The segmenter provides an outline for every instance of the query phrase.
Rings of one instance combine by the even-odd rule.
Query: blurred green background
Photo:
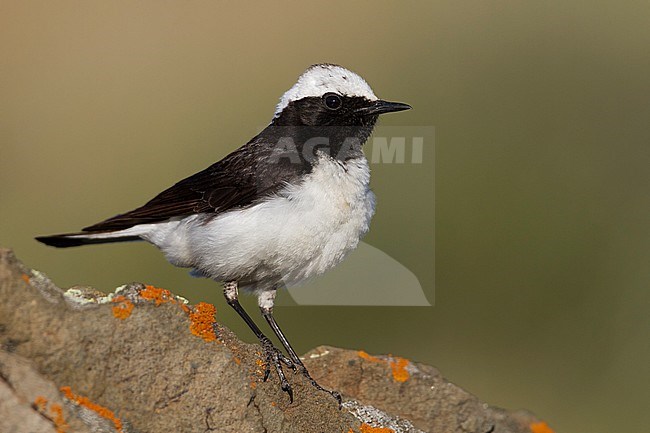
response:
[[[436,130],[435,161],[432,146],[425,150],[423,166],[374,165],[373,186],[380,202],[367,242],[394,256],[417,275],[433,303],[435,246],[435,307],[278,307],[277,316],[300,353],[322,343],[362,349],[372,353],[391,353],[437,366],[448,378],[494,405],[532,410],[559,432],[645,432],[650,422],[650,314],[650,193],[650,9],[647,2],[557,1],[338,2],[241,5],[222,2],[58,2],[0,1],[0,245],[12,247],[27,265],[44,271],[60,285],[89,284],[108,292],[124,282],[141,281],[174,290],[193,301],[216,302],[221,320],[250,342],[254,338],[222,301],[218,286],[171,267],[154,247],[138,243],[64,250],[49,249],[32,240],[35,235],[71,231],[140,205],[162,189],[212,163],[245,142],[268,123],[278,99],[308,65],[324,61],[342,64],[365,77],[380,97],[412,103],[414,111],[384,117],[382,125],[434,125]],[[244,303],[254,312],[255,300]]]

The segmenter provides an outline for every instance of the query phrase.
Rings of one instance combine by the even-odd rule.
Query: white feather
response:
[[[342,95],[364,97],[371,101],[378,99],[366,81],[361,77],[355,73],[340,66],[328,64],[318,64],[309,68],[299,77],[297,82],[282,96],[276,108],[275,117],[291,102],[307,97],[320,97],[329,92],[333,92]]]
[[[367,160],[363,158],[347,161],[345,165],[322,154],[312,172],[298,185],[287,186],[281,193],[247,209],[233,210],[216,216],[201,214],[162,223],[141,225],[128,229],[160,248],[170,262],[177,266],[194,268],[194,273],[220,281],[239,280],[241,288],[258,291],[269,290],[278,285],[293,285],[323,273],[343,260],[347,253],[354,249],[367,230],[375,208],[375,196],[369,188],[370,173]]]

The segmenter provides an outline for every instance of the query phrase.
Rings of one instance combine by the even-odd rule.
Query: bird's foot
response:
[[[340,410],[342,407],[342,396],[336,391],[326,389],[313,379],[305,366],[299,359],[295,362],[289,358],[279,349],[275,347],[271,341],[265,337],[260,342],[266,354],[266,365],[263,380],[266,382],[270,376],[272,366],[274,367],[280,381],[281,389],[288,394],[291,404],[293,401],[293,390],[286,377],[283,369],[283,365],[293,370],[294,373],[300,373],[308,380],[310,384],[318,390],[330,394],[337,402]]]
[[[316,380],[312,378],[307,369],[300,361],[300,365],[298,367],[298,371],[310,382],[312,386],[321,391],[329,394],[337,400],[339,408],[340,410],[342,407],[342,398],[339,392],[332,390],[327,389],[321,386]]]
[[[272,365],[275,369],[279,378],[282,391],[286,392],[288,394],[291,404],[293,401],[293,392],[292,388],[287,380],[283,370],[282,363],[296,372],[297,366],[278,349],[275,347],[269,339],[266,337],[260,340],[262,346],[266,354],[266,365],[263,379],[266,383],[270,375]]]

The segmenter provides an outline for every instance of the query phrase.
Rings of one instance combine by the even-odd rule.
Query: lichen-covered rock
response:
[[[525,412],[509,413],[501,409],[491,407],[452,383],[444,379],[434,367],[412,362],[403,358],[390,356],[373,356],[361,351],[354,351],[322,346],[306,354],[306,364],[316,377],[322,377],[323,384],[338,390],[348,397],[364,403],[367,407],[384,412],[405,420],[420,430],[430,432],[494,432],[509,433],[530,431],[530,425],[536,422],[531,414]],[[360,412],[371,418],[374,411],[366,409]],[[363,416],[358,416],[359,420],[364,421]]]
[[[38,373],[31,362],[19,356],[0,350],[0,432],[23,433],[56,433],[70,431],[89,433],[97,430],[91,430],[66,402],[53,382]]]
[[[7,250],[0,250],[0,432],[185,432],[265,432],[270,433],[315,432],[358,433],[479,432],[530,433],[530,424],[538,421],[528,414],[512,414],[489,407],[459,388],[445,381],[435,369],[399,358],[376,357],[360,352],[321,347],[307,355],[306,361],[315,379],[343,392],[345,403],[341,410],[330,395],[317,391],[300,375],[289,374],[296,400],[291,405],[272,375],[268,382],[263,382],[264,364],[260,346],[242,343],[226,328],[214,322],[215,307],[203,303],[193,306],[166,290],[140,284],[128,284],[107,295],[90,288],[76,287],[64,291],[58,288],[43,274],[26,268]]]

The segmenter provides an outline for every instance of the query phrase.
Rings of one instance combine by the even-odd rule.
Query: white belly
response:
[[[208,214],[195,215],[178,221],[155,224],[144,237],[162,250],[170,262],[178,266],[194,268],[196,272],[219,281],[238,280],[242,287],[252,290],[268,289],[273,285],[293,285],[324,272],[339,263],[358,243],[360,238],[367,232],[375,207],[375,198],[369,187],[369,167],[365,158],[348,161],[345,166],[324,156],[300,185],[286,188],[283,193],[251,208],[232,211],[213,217]]]

